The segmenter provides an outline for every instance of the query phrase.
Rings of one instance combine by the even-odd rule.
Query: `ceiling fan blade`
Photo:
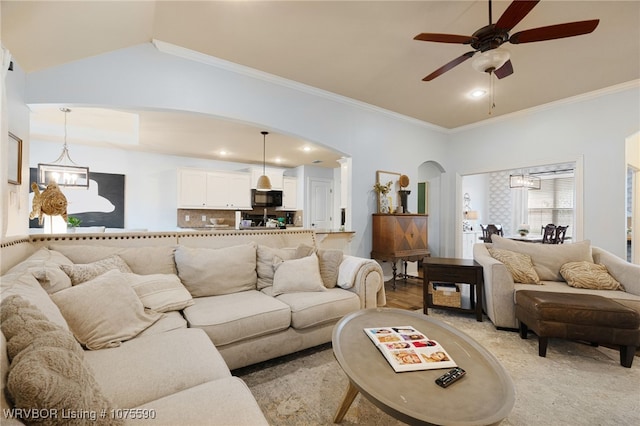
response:
[[[587,34],[593,32],[599,23],[598,19],[595,20],[581,21],[536,28],[519,32],[514,34],[510,37],[509,42],[513,44],[517,44],[541,41],[550,40]]]
[[[464,44],[470,44],[475,38],[471,36],[457,35],[448,34],[430,33],[422,33],[414,37],[414,40],[445,43]]]
[[[472,51],[466,53],[455,59],[446,64],[422,79],[422,81],[430,81],[450,70],[456,66],[472,57],[476,52]]]
[[[494,73],[498,79],[501,79],[510,75],[513,74],[513,68],[512,64],[510,60],[508,60],[503,66],[495,70]]]
[[[514,0],[508,7],[496,23],[495,28],[510,31],[514,27],[537,5],[539,0],[526,1]]]

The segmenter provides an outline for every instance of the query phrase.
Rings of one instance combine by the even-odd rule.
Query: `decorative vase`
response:
[[[380,213],[386,214],[390,213],[390,208],[389,201],[388,197],[384,194],[381,194],[380,197],[380,206],[379,204]]]

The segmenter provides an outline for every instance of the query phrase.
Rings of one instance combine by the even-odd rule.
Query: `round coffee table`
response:
[[[486,425],[501,422],[511,411],[515,402],[515,394],[513,382],[500,362],[480,344],[464,333],[442,322],[418,313],[396,309],[378,308],[361,310],[346,316],[337,323],[333,331],[332,342],[335,358],[349,379],[349,385],[342,402],[335,415],[334,422],[340,423],[356,396],[360,393],[387,414],[409,424],[443,425],[447,424],[466,425]],[[440,388],[434,380],[449,370],[441,369],[396,373],[362,329],[385,326],[412,326],[426,335],[430,339],[438,341],[466,373],[463,378],[446,388]]]

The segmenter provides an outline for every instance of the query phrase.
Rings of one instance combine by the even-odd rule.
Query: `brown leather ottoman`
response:
[[[640,345],[640,314],[634,310],[607,298],[588,294],[559,293],[540,291],[523,290],[516,292],[516,317],[520,323],[520,337],[526,339],[529,328],[539,337],[539,356],[545,357],[549,337],[585,341],[595,344],[611,344],[620,346],[620,364],[625,367],[631,367],[636,350]]]

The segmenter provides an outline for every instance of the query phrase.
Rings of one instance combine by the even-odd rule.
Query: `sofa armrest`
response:
[[[338,280],[338,286],[349,291],[356,293],[360,300],[360,309],[373,308],[386,305],[386,299],[384,285],[384,278],[382,268],[375,260],[345,255],[339,267]]]
[[[601,248],[593,246],[592,251],[593,259],[595,263],[602,264],[606,266],[609,272],[619,283],[623,285],[625,292],[640,296],[640,265],[633,264],[626,261]]]
[[[515,301],[514,297],[515,287],[512,275],[507,269],[505,265],[490,255],[488,251],[490,244],[482,243],[474,244],[473,250],[474,260],[483,267],[485,312],[496,327],[513,328],[517,328],[517,323],[515,319]]]

